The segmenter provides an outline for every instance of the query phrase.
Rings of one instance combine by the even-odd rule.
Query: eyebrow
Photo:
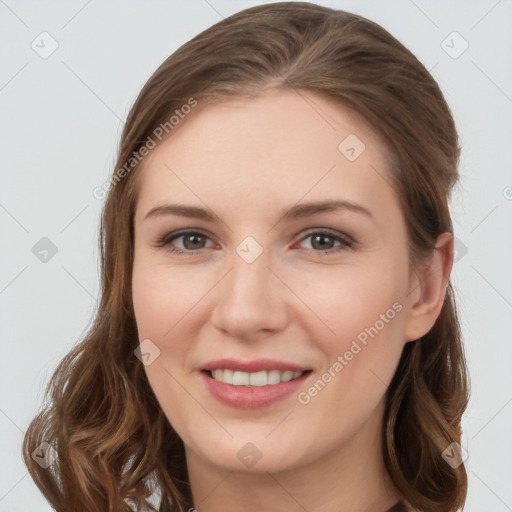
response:
[[[366,208],[360,204],[345,200],[335,200],[327,200],[297,204],[280,212],[278,222],[298,219],[325,212],[344,210],[362,214],[374,220],[372,213]],[[199,207],[180,204],[164,204],[153,208],[145,215],[144,220],[164,215],[174,215],[197,219],[214,223],[222,223],[221,218],[210,210]]]

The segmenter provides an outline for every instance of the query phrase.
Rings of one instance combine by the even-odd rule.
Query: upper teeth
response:
[[[217,369],[211,371],[212,377],[216,380],[228,384],[239,386],[263,386],[277,384],[295,379],[299,377],[304,373],[300,371],[298,372],[286,371],[282,372],[278,370],[264,371],[255,372],[251,373],[239,371],[235,371],[228,369]]]

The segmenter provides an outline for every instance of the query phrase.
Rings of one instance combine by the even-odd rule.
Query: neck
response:
[[[368,420],[343,447],[334,449],[311,462],[300,467],[271,473],[266,471],[234,472],[211,465],[186,447],[187,465],[195,510],[199,512],[224,512],[232,510],[243,510],[249,512],[258,512],[262,510],[301,512],[312,509],[316,512],[385,512],[401,499],[385,468],[382,456],[381,433],[382,411],[380,406],[378,411]]]

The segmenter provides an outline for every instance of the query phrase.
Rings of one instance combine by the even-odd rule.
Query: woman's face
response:
[[[150,152],[143,165],[135,221],[135,255],[133,273],[133,302],[147,377],[167,418],[186,445],[187,457],[230,471],[276,471],[298,468],[349,449],[356,440],[374,445],[383,412],[384,395],[397,366],[405,342],[415,338],[409,313],[418,295],[410,281],[405,222],[396,196],[389,184],[390,160],[385,144],[358,115],[314,93],[289,91],[268,93],[256,99],[237,99],[197,108],[174,129],[170,137]],[[336,208],[309,206],[327,201],[340,203]]]

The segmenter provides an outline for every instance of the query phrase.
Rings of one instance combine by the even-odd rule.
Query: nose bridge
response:
[[[273,276],[268,267],[272,265],[269,248],[265,248],[251,236],[245,238],[236,248],[231,260],[232,264],[232,269],[228,278],[226,294],[232,299],[236,300],[238,305],[242,307],[248,306],[255,301],[257,307],[263,308],[265,304],[268,304],[271,294],[269,293],[275,283],[272,283]]]
[[[286,308],[285,299],[279,289],[283,286],[268,267],[272,267],[271,248],[265,248],[253,237],[246,237],[235,249],[230,260],[231,270],[221,284],[212,316],[212,322],[218,327],[237,337],[248,337],[258,331],[281,329],[286,322]]]
[[[271,273],[268,267],[272,264],[270,256],[271,252],[269,248],[265,248],[251,236],[245,238],[236,248],[232,260],[231,284],[234,290],[244,293],[252,289],[254,295],[259,293],[258,287],[262,290],[268,288]]]

